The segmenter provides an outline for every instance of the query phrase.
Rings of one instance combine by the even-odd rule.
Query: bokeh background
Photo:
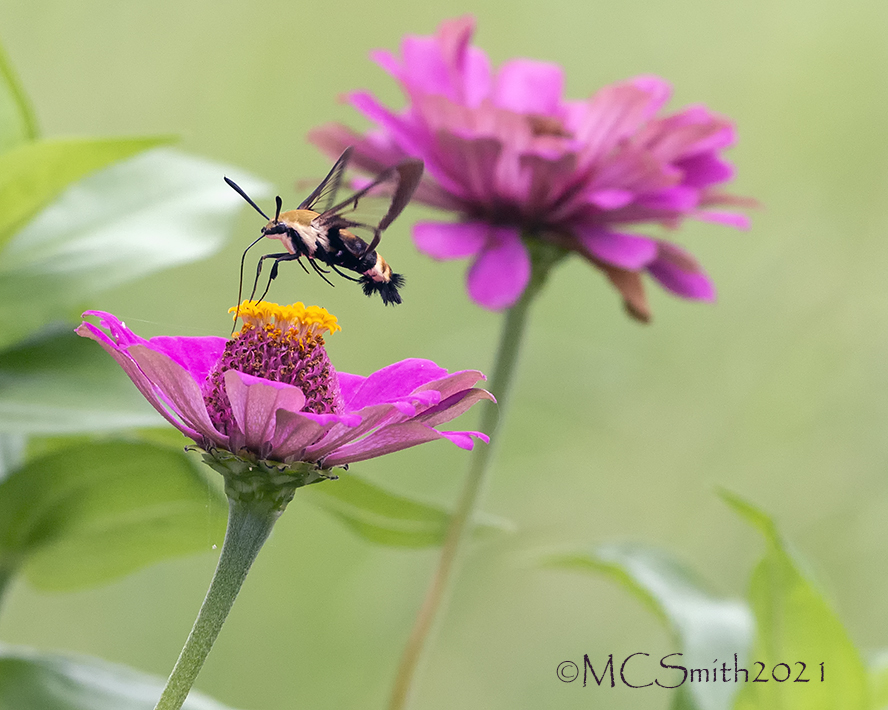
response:
[[[739,172],[733,191],[761,200],[749,234],[707,224],[687,224],[676,237],[704,263],[720,289],[717,305],[686,304],[651,287],[655,319],[649,327],[629,321],[603,277],[575,259],[558,269],[535,309],[484,509],[514,522],[519,532],[476,545],[468,556],[417,691],[416,708],[663,708],[671,698],[665,690],[592,689],[556,680],[558,662],[644,651],[655,657],[678,650],[647,610],[606,581],[535,568],[531,551],[549,546],[631,539],[659,544],[677,553],[724,594],[741,596],[762,544],[715,496],[719,486],[742,494],[773,514],[815,570],[856,643],[866,650],[888,646],[888,397],[888,297],[888,5],[879,0],[712,3],[701,0],[494,3],[344,2],[329,5],[281,2],[43,0],[0,3],[0,36],[36,107],[45,136],[176,133],[189,152],[241,166],[273,183],[290,205],[303,197],[294,183],[324,176],[329,162],[304,140],[309,128],[330,120],[366,125],[339,96],[360,87],[401,106],[397,86],[366,57],[372,48],[396,48],[403,33],[430,34],[442,19],[471,11],[479,20],[476,41],[498,62],[520,55],[562,63],[573,98],[640,72],[661,74],[676,87],[672,107],[700,102],[737,120],[740,143],[729,153]],[[328,515],[295,501],[258,560],[197,686],[233,706],[258,710],[383,707],[400,652],[436,559],[436,552],[378,548],[354,536]],[[502,317],[472,306],[463,289],[464,264],[437,264],[415,253],[409,224],[432,213],[412,206],[386,234],[381,251],[408,279],[403,306],[386,310],[344,281],[333,288],[295,268],[283,270],[270,296],[322,304],[339,316],[344,331],[328,341],[337,368],[364,374],[406,356],[428,357],[451,369],[490,368]],[[193,621],[216,560],[209,531],[205,554],[159,564],[101,588],[71,594],[37,594],[21,580],[13,586],[0,626],[3,641],[94,654],[166,676]],[[108,293],[96,306],[115,312],[144,335],[228,333],[240,253],[263,221],[245,206],[235,238],[219,256]],[[447,504],[453,501],[467,466],[466,453],[439,442],[353,468],[390,488]]]

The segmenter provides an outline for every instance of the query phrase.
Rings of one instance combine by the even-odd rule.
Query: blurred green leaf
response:
[[[0,155],[0,250],[10,239],[14,232],[46,206],[68,186],[92,172],[152,147],[171,142],[171,137],[146,137],[142,138],[85,138],[49,139],[23,143]]]
[[[374,543],[402,547],[428,547],[442,544],[450,519],[450,514],[443,508],[410,499],[402,495],[392,493],[352,474],[345,474],[337,480],[307,487],[299,494],[333,515],[358,535]],[[507,522],[485,515],[476,525],[475,534],[481,534],[507,530],[511,527]]]
[[[20,466],[24,459],[26,439],[23,435],[4,431],[2,425],[0,425],[0,482],[6,477],[6,475]]]
[[[6,250],[0,269],[0,346],[7,346],[53,321],[70,317],[88,300],[104,290],[148,274],[210,255],[224,242],[243,203],[223,181],[223,175],[231,175],[252,194],[261,195],[268,189],[266,185],[227,167],[185,155],[169,149],[158,149],[90,175],[67,189],[64,194],[16,235]]]
[[[0,567],[21,569],[33,586],[48,590],[66,590],[101,583],[167,557],[208,549],[222,540],[226,517],[224,498],[203,476],[203,470],[186,453],[155,444],[114,441],[76,443],[29,461],[0,484]]]
[[[888,706],[888,650],[882,650],[871,658],[868,665],[872,704],[871,706],[877,710],[885,710]]]
[[[164,680],[125,667],[89,657],[42,653],[29,649],[0,644],[0,710],[153,710],[164,686]],[[230,710],[229,708],[198,692],[192,691],[183,706],[184,710]]]
[[[0,431],[19,434],[77,433],[120,430],[128,428],[160,425],[164,421],[141,395],[114,360],[93,342],[77,336],[69,324],[49,329],[12,348],[0,352]]]
[[[7,151],[23,142],[35,140],[38,134],[36,120],[31,105],[11,64],[4,50],[0,46],[0,153]]]
[[[690,668],[712,668],[715,658],[733,668],[735,653],[740,664],[745,663],[752,636],[752,617],[746,605],[739,601],[720,598],[710,593],[696,576],[676,559],[663,550],[640,544],[625,543],[602,545],[589,552],[569,552],[549,555],[543,560],[547,566],[606,575],[635,595],[667,626],[679,642],[683,656],[674,658],[672,662]],[[733,683],[685,683],[678,691],[672,706],[674,710],[728,710],[738,689]]]
[[[734,510],[762,533],[767,543],[766,554],[754,571],[750,586],[750,599],[757,622],[757,637],[750,667],[750,679],[759,676],[769,682],[751,682],[744,684],[736,705],[737,710],[761,710],[775,708],[786,710],[853,710],[871,707],[864,665],[841,623],[821,593],[802,571],[779,533],[773,520],[749,503],[730,493],[723,492],[722,497]],[[788,682],[778,682],[773,674],[776,664],[787,664],[791,678]],[[780,666],[775,677],[782,677],[788,673]],[[824,664],[824,679],[821,683],[821,663]]]

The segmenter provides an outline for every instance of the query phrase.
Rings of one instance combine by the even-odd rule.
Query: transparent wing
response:
[[[326,228],[333,226],[369,230],[371,240],[364,253],[374,250],[381,238],[381,234],[400,214],[409,202],[419,184],[423,170],[423,161],[416,159],[408,159],[384,171],[365,187],[321,214],[314,220],[318,227]]]
[[[326,177],[300,205],[298,209],[310,209],[320,213],[328,211],[335,198],[341,184],[343,175],[352,151],[352,147],[347,147],[338,159]]]

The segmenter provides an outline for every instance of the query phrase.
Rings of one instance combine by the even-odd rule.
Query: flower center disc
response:
[[[287,306],[264,302],[245,301],[238,307],[229,309],[240,317],[244,325],[226,345],[221,358],[206,380],[205,398],[211,419],[221,432],[228,433],[233,416],[225,389],[223,374],[232,369],[248,375],[297,386],[307,398],[303,411],[321,414],[341,411],[342,405],[338,382],[324,346],[323,333],[341,330],[336,318],[322,308],[315,306],[306,307],[302,302]]]

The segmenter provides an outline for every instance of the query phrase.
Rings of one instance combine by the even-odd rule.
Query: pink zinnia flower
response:
[[[528,249],[535,240],[580,254],[607,274],[634,316],[645,321],[651,316],[640,277],[645,271],[668,290],[684,298],[713,301],[716,291],[695,259],[678,246],[633,231],[647,222],[675,228],[686,216],[746,229],[748,220],[740,214],[712,209],[724,205],[751,205],[751,201],[724,194],[717,187],[732,178],[733,168],[720,154],[735,141],[732,122],[696,105],[668,115],[661,112],[671,93],[667,82],[649,75],[606,87],[584,101],[563,99],[564,72],[558,65],[524,59],[510,60],[494,73],[484,52],[470,44],[475,21],[468,17],[443,23],[433,37],[406,36],[400,59],[387,51],[375,51],[372,58],[401,84],[409,103],[401,113],[390,110],[365,91],[350,94],[350,102],[379,128],[364,136],[338,124],[316,129],[309,138],[332,156],[354,144],[353,163],[360,169],[374,173],[411,155],[425,161],[425,176],[413,199],[460,215],[457,223],[424,222],[413,228],[418,249],[437,259],[473,258],[467,277],[469,295],[482,306],[496,310],[512,307],[529,283],[533,264]]]
[[[164,418],[206,450],[229,452],[249,460],[268,460],[288,465],[306,462],[315,471],[372,458],[437,439],[445,439],[464,449],[473,448],[473,436],[487,443],[484,433],[465,431],[438,431],[435,427],[458,416],[480,400],[494,398],[486,391],[472,386],[484,377],[478,370],[449,373],[429,360],[410,359],[395,363],[367,377],[335,372],[325,350],[323,333],[339,330],[336,319],[324,309],[299,303],[285,307],[263,302],[246,302],[238,308],[245,327],[232,338],[159,336],[146,341],[131,331],[116,316],[96,310],[85,313],[100,318],[102,328],[86,321],[77,328],[78,334],[96,340],[123,368],[139,390]]]

